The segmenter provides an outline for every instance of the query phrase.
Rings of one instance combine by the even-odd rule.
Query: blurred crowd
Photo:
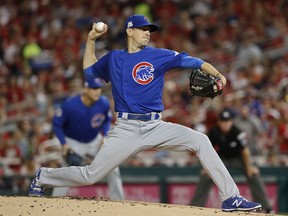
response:
[[[110,49],[125,49],[124,22],[127,16],[136,13],[144,14],[160,26],[160,31],[151,35],[151,46],[160,47],[188,52],[190,55],[199,57],[211,63],[227,77],[228,83],[223,94],[215,99],[190,98],[188,83],[189,70],[175,70],[167,73],[163,96],[166,109],[163,114],[166,120],[182,124],[205,133],[216,122],[218,113],[223,108],[228,107],[234,111],[236,124],[248,133],[250,147],[256,163],[263,166],[288,166],[288,146],[288,0],[155,0],[138,1],[134,0],[107,0],[103,1],[79,0],[75,1],[63,0],[1,0],[0,5],[0,126],[0,176],[5,176],[8,180],[0,179],[0,188],[20,185],[17,190],[30,184],[27,179],[21,178],[13,185],[9,179],[10,176],[32,175],[39,166],[52,161],[53,157],[48,157],[49,151],[53,152],[53,132],[51,126],[51,120],[55,106],[59,105],[66,97],[80,91],[83,83],[82,58],[87,35],[93,22],[103,21],[109,25],[109,32],[95,43],[97,57],[99,58]],[[174,165],[184,166],[198,163],[193,154],[158,151],[148,151],[140,154],[126,162],[127,165],[139,166]],[[102,90],[111,99],[109,83]]]

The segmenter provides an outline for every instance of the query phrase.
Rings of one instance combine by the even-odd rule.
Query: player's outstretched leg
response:
[[[39,181],[39,179],[41,171],[42,168],[40,168],[36,173],[34,178],[30,186],[29,191],[29,196],[40,197],[44,196],[44,187],[40,186]]]
[[[251,202],[239,195],[235,195],[224,201],[223,200],[222,207],[222,211],[228,212],[237,211],[252,211],[261,210],[262,207],[261,204],[257,203]]]

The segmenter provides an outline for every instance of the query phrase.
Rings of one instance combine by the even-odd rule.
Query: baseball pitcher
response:
[[[120,50],[112,50],[98,60],[95,55],[95,40],[108,31],[108,27],[105,23],[104,31],[98,32],[95,23],[88,35],[83,62],[83,68],[87,81],[96,77],[102,78],[107,82],[111,82],[113,97],[117,114],[117,121],[115,126],[104,139],[104,143],[91,164],[87,166],[71,167],[56,169],[42,167],[37,171],[30,187],[30,195],[44,196],[44,187],[72,186],[93,184],[101,179],[108,173],[131,156],[141,151],[153,148],[178,151],[192,151],[196,153],[203,166],[219,188],[220,195],[223,201],[222,206],[222,211],[248,211],[260,209],[261,205],[257,203],[251,202],[240,196],[238,188],[206,135],[184,126],[164,121],[161,118],[164,107],[162,99],[162,93],[165,73],[175,68],[197,68],[206,73],[221,78],[221,88],[225,86],[226,79],[219,71],[210,64],[198,58],[190,56],[188,53],[148,46],[151,34],[159,29],[158,25],[150,23],[146,16],[140,15],[132,15],[126,20],[124,29],[127,37],[127,48]]]

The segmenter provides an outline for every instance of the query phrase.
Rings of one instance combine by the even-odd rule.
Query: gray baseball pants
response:
[[[84,158],[87,155],[91,157],[95,157],[99,151],[101,147],[103,137],[100,133],[95,139],[88,143],[84,144],[76,140],[66,137],[65,138],[69,148],[73,149],[76,153]],[[114,169],[109,173],[106,175],[109,192],[109,198],[119,200],[123,200],[124,198],[124,193],[122,181],[119,167],[117,167]],[[52,196],[66,196],[69,189],[69,187],[54,187],[52,192]]]
[[[121,119],[118,118],[114,127],[104,139],[104,143],[91,164],[81,167],[76,166],[59,168],[43,168],[40,174],[40,178],[39,182],[41,186],[48,187],[65,187],[91,185],[101,180],[110,172],[131,156],[136,154],[141,151],[153,148],[165,150],[182,151],[192,151],[196,153],[202,165],[209,174],[214,182],[218,186],[220,195],[223,201],[235,195],[239,195],[239,191],[234,181],[213,147],[211,143],[206,135],[181,125],[163,121],[161,119],[148,121],[131,120]]]

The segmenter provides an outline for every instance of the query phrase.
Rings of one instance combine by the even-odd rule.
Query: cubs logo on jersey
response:
[[[146,85],[150,83],[154,78],[154,69],[153,65],[148,62],[141,62],[134,66],[134,67],[132,71],[132,76],[136,83],[143,85]]]
[[[92,128],[96,128],[100,127],[105,119],[105,115],[104,115],[100,113],[99,113],[95,115],[94,115],[91,121],[91,126]]]

